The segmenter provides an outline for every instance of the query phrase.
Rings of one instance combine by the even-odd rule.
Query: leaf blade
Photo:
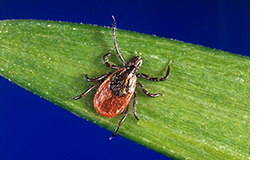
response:
[[[121,127],[118,133],[136,142],[170,157],[176,159],[249,159],[249,58],[217,50],[178,41],[126,31],[117,30],[118,43],[121,51],[127,61],[136,55],[140,55],[145,60],[139,72],[145,73],[155,77],[162,77],[170,60],[172,60],[170,78],[166,81],[157,83],[139,79],[146,89],[153,93],[162,92],[165,97],[150,98],[138,91],[137,113],[141,120],[139,124],[130,112],[126,121]],[[93,102],[94,91],[84,98],[78,101],[69,99],[79,94],[91,85],[84,80],[84,72],[91,77],[96,77],[109,71],[101,62],[101,57],[112,50],[113,56],[107,61],[118,65],[122,65],[115,52],[111,37],[111,29],[103,27],[80,24],[64,23],[49,21],[21,20],[1,21],[0,39],[1,43],[1,53],[0,74],[32,92],[92,122],[112,131],[121,117],[109,118],[103,118],[96,113],[93,107]]]

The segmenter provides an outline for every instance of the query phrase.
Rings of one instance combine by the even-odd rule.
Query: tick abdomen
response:
[[[115,78],[118,76],[114,76],[117,74],[119,75],[126,68],[121,68],[114,73],[109,76],[100,86],[94,98],[94,106],[97,112],[101,115],[105,117],[112,117],[116,116],[122,112],[126,107],[130,101],[133,95],[135,89],[136,83],[136,75],[132,76],[133,77],[128,77],[129,79],[128,83],[126,84],[127,88],[123,88],[125,89],[127,93],[123,92],[121,88],[117,87],[118,84],[120,86],[123,81],[120,80],[123,78],[118,77],[118,78],[120,83],[115,83],[113,88],[112,89],[111,85],[113,81],[112,78],[115,77]],[[121,90],[122,96],[116,95],[117,94],[116,90]],[[122,75],[126,75],[124,76],[127,77],[128,73],[123,73]],[[124,85],[122,86],[125,86],[125,82]]]

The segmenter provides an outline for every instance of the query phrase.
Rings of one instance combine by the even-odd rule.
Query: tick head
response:
[[[137,56],[136,57],[132,59],[128,65],[127,69],[128,67],[128,69],[132,69],[133,73],[135,74],[139,69],[142,64],[143,59],[141,57]]]

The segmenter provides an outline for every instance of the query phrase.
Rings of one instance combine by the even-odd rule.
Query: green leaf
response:
[[[250,159],[250,58],[222,51],[169,39],[127,31],[117,30],[118,43],[121,51],[127,61],[138,55],[145,59],[139,72],[148,74],[154,77],[161,77],[165,75],[168,63],[172,60],[170,78],[163,82],[151,82],[139,77],[139,80],[150,93],[163,93],[164,97],[149,98],[138,89],[137,113],[140,119],[139,125],[130,111],[118,134],[174,159]],[[112,50],[113,55],[108,58],[109,63],[121,66],[121,62],[115,52],[111,34],[111,28],[90,25],[48,21],[26,20],[0,21],[0,45],[1,49],[0,64],[0,74],[26,89],[80,116],[109,130],[113,131],[122,115],[112,118],[105,118],[96,113],[93,104],[93,99],[96,89],[84,98],[76,101],[70,98],[81,93],[93,84],[86,81],[84,73],[93,78],[105,73],[114,71],[102,65],[101,57]]]

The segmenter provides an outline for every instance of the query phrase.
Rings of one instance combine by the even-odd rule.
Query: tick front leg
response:
[[[80,95],[72,98],[72,99],[77,100],[83,97],[87,94],[93,89],[97,86],[103,82],[101,81],[93,85]]]
[[[87,74],[85,76],[87,81],[90,82],[95,82],[100,80],[111,74],[112,73],[107,72],[109,73],[106,73],[98,77],[93,79],[89,78]]]
[[[119,47],[117,43],[116,32],[115,34],[116,28],[116,23],[115,18],[116,17],[112,16],[113,20],[112,35],[113,40],[115,48],[116,51],[118,55],[122,62],[122,66],[125,67],[126,65],[125,59],[124,58],[119,49]]]
[[[112,55],[111,51],[110,53],[107,54],[103,56],[102,61],[105,66],[109,68],[118,70],[119,68],[118,67],[114,65],[110,65],[106,60],[106,58]]]
[[[140,89],[141,89],[143,93],[150,97],[156,97],[160,95],[164,95],[160,93],[155,94],[151,94],[146,90],[144,89],[142,84],[141,83],[137,81],[137,85],[138,84]]]
[[[133,113],[136,119],[139,121],[139,119],[136,112],[136,105],[137,97],[137,93],[135,89],[134,93],[133,104]]]
[[[127,107],[123,117],[118,124],[114,131],[112,135],[109,139],[110,140],[115,136],[120,126],[121,126],[125,119],[127,115],[129,110],[130,102],[129,103]]]
[[[170,65],[172,61],[171,60],[168,66],[167,71],[165,76],[161,78],[153,78],[148,75],[140,73],[136,75],[138,76],[136,77],[142,77],[148,80],[157,82],[167,80],[169,76],[170,72]]]

